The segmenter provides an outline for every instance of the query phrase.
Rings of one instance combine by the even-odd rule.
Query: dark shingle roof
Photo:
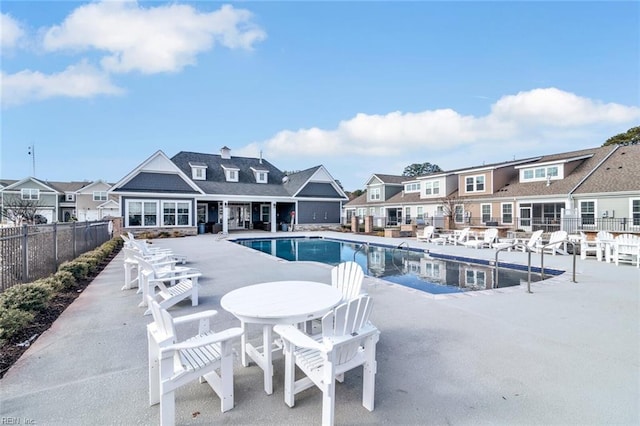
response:
[[[170,193],[182,193],[187,194],[198,193],[194,189],[177,174],[176,174],[141,172],[121,187],[116,189],[116,191],[129,192],[147,192]]]
[[[640,195],[640,145],[629,145],[627,146],[618,146],[615,152],[608,157],[601,165],[598,169],[588,176],[586,180],[578,186],[575,193],[582,194],[612,192],[637,191]]]

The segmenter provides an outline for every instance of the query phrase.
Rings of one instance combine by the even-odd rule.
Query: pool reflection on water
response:
[[[289,261],[313,261],[333,265],[346,261],[355,260],[368,275],[433,294],[443,294],[492,289],[520,285],[521,280],[527,282],[527,270],[512,269],[501,263],[498,273],[498,286],[496,287],[495,267],[488,265],[488,261],[467,259],[463,261],[452,257],[425,253],[424,251],[402,246],[398,247],[322,238],[299,237],[295,238],[237,239],[234,242]],[[531,273],[531,282],[541,280],[540,274]],[[562,271],[548,271],[552,274]]]

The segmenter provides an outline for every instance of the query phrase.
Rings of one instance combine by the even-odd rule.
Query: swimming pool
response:
[[[312,237],[296,237],[292,238],[236,239],[232,241],[247,247],[290,261],[313,261],[333,265],[346,261],[356,261],[368,275],[433,294],[446,294],[500,288],[520,285],[521,280],[527,281],[526,266],[501,263],[496,280],[496,269],[485,260],[455,257],[426,252],[422,250],[403,246],[396,247],[370,243]],[[532,268],[531,281],[539,281],[541,277],[537,268]],[[544,269],[547,275],[556,275],[563,272]]]

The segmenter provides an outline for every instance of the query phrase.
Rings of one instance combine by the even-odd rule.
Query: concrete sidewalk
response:
[[[630,265],[617,266],[589,259],[577,262],[577,284],[570,281],[571,256],[545,256],[545,266],[566,270],[566,274],[532,285],[533,295],[518,287],[436,299],[422,292],[366,276],[364,288],[375,300],[372,320],[382,332],[377,349],[376,406],[373,413],[361,406],[361,369],[352,371],[337,388],[336,424],[471,425],[482,424],[640,425],[640,270]],[[121,253],[0,380],[0,423],[9,424],[68,425],[159,424],[159,408],[148,404],[146,324],[152,320],[137,306],[141,297],[133,290],[121,291],[123,272]],[[189,265],[202,271],[200,306],[192,307],[188,301],[169,310],[175,315],[210,309],[218,309],[216,329],[239,325],[235,318],[220,308],[219,299],[232,289],[264,281],[298,279],[330,282],[330,266],[311,262],[290,263],[250,250],[212,234],[192,237],[154,240],[154,244],[188,256]],[[253,364],[246,369],[235,360],[235,408],[222,415],[219,400],[208,386],[193,382],[176,392],[176,424],[300,425],[321,423],[321,393],[314,387],[297,396],[295,408],[286,407],[283,400],[283,360],[275,361],[274,395],[264,394],[261,370]],[[493,259],[495,251],[419,243],[412,239],[394,239],[335,233],[313,234],[352,240],[374,241],[395,246],[404,240],[412,247],[423,247],[438,252]],[[526,264],[526,253],[502,253],[500,260]],[[243,233],[241,237],[272,235]],[[534,257],[534,266],[539,265],[539,257]]]

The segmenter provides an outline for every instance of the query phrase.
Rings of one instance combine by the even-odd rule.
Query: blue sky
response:
[[[131,1],[127,2],[1,1],[1,20],[1,179],[20,179],[34,174],[28,147],[35,144],[35,177],[54,181],[97,180],[116,182],[158,150],[172,156],[181,150],[218,154],[223,145],[231,148],[231,155],[263,157],[282,170],[300,170],[322,164],[349,191],[362,188],[373,173],[400,174],[408,164],[430,162],[444,170],[599,146],[609,137],[640,124],[640,2],[337,2],[189,2]]]

